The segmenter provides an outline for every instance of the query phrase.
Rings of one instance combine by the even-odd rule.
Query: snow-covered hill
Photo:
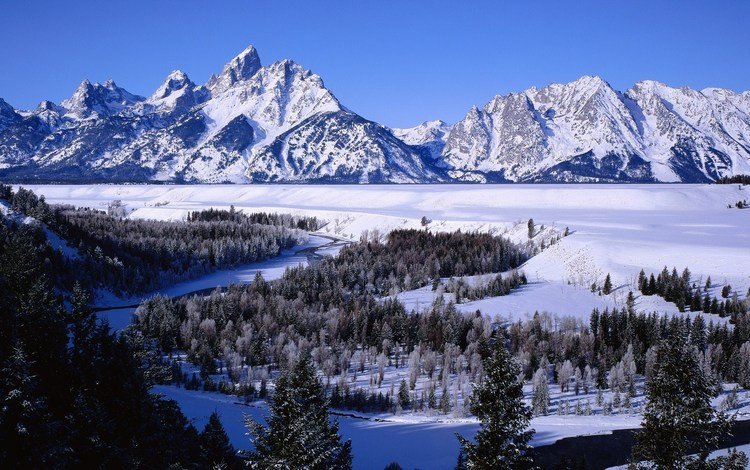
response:
[[[343,106],[317,75],[288,59],[263,66],[255,48],[249,45],[203,85],[194,84],[183,71],[173,71],[148,98],[132,94],[110,80],[101,85],[84,80],[70,98],[56,104],[45,100],[34,110],[17,110],[0,99],[0,179],[20,181],[82,182],[304,182],[395,183],[524,181],[529,182],[613,181],[622,182],[704,182],[728,175],[750,173],[750,92],[738,93],[722,89],[672,88],[653,81],[641,81],[625,92],[615,91],[603,78],[586,76],[568,84],[553,84],[493,98],[481,108],[474,107],[455,126],[432,120],[410,129],[391,129],[365,119]]]

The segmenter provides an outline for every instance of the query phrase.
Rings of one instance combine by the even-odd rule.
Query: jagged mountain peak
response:
[[[236,84],[222,91],[218,88],[212,89],[212,99],[206,103],[202,110],[212,123],[212,129],[220,129],[237,116],[244,115],[252,121],[260,142],[267,143],[291,126],[301,122],[317,113],[343,110],[337,99],[325,86],[321,78],[309,70],[290,60],[282,60],[260,68],[250,79]]]
[[[172,72],[166,77],[164,81],[148,99],[147,102],[156,102],[164,99],[176,92],[188,88],[192,88],[196,86],[183,71],[177,70]]]
[[[392,129],[394,135],[407,144],[424,148],[428,152],[431,159],[434,162],[438,160],[444,147],[447,136],[451,129],[451,126],[441,120],[429,120],[411,128],[400,128]]]
[[[71,97],[62,102],[61,106],[67,110],[71,117],[84,118],[97,118],[115,114],[127,107],[144,100],[141,96],[135,95],[120,87],[111,79],[107,80],[104,84],[92,83],[86,78],[76,89]]]
[[[213,92],[222,92],[239,82],[245,81],[251,78],[262,67],[259,55],[254,46],[250,45],[236,56],[224,66],[221,72],[218,76],[213,76],[205,86]]]
[[[4,100],[5,99],[0,98],[0,113],[5,113],[10,111],[15,112],[15,109]]]
[[[442,138],[450,129],[452,127],[443,121],[438,119],[425,121],[411,128],[392,128],[393,133],[410,145],[421,145],[427,140],[433,140],[436,138]]]
[[[35,110],[39,112],[44,111],[63,111],[63,108],[60,106],[51,101],[47,100],[42,100],[39,104]]]
[[[4,130],[4,129],[21,120],[22,118],[16,111],[14,108],[1,98],[0,99],[0,132]]]

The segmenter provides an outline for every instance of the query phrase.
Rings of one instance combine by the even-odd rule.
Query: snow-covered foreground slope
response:
[[[572,234],[530,260],[522,267],[531,284],[511,296],[480,301],[462,308],[481,308],[485,313],[514,314],[520,318],[537,310],[547,310],[555,313],[588,315],[593,307],[622,304],[639,271],[658,272],[665,266],[690,269],[695,280],[711,276],[715,285],[729,283],[742,297],[750,285],[750,211],[726,208],[730,204],[750,197],[750,189],[730,185],[503,185],[483,186],[465,185],[383,186],[297,185],[225,185],[189,186],[142,185],[30,186],[36,193],[44,195],[50,202],[102,208],[111,200],[121,199],[132,212],[131,217],[162,219],[183,219],[189,211],[210,207],[226,208],[230,205],[250,211],[264,210],[316,216],[328,221],[322,232],[356,241],[364,232],[384,234],[396,228],[420,228],[423,215],[432,221],[427,227],[432,230],[478,230],[504,234],[519,242],[527,240],[526,220],[533,218],[539,230],[542,224],[561,233],[567,226]],[[612,295],[604,297],[589,293],[592,282],[602,283],[609,272],[616,288]],[[674,311],[673,306],[654,298],[639,297],[638,308],[645,310]],[[420,302],[429,304],[431,292],[425,292]]]

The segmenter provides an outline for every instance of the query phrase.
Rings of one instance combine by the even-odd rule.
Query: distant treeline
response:
[[[729,316],[736,313],[743,313],[748,307],[739,300],[737,293],[733,293],[730,285],[723,285],[721,291],[721,300],[709,294],[708,290],[712,288],[712,282],[709,276],[706,280],[703,293],[700,285],[691,280],[691,274],[688,268],[684,269],[680,275],[674,267],[671,272],[666,267],[656,276],[652,273],[648,278],[642,269],[637,280],[639,291],[645,295],[656,295],[663,298],[669,302],[675,303],[679,311],[683,312],[687,310],[695,312],[700,312],[716,314],[722,317]]]
[[[50,206],[44,199],[23,188],[14,192],[10,186],[0,185],[0,198],[7,201],[13,210],[32,217],[45,224],[77,251],[76,257],[52,256],[50,262],[60,266],[60,270],[78,274],[78,280],[90,288],[107,288],[119,295],[145,292],[176,282],[201,276],[215,270],[268,259],[307,239],[306,230],[318,228],[316,219],[264,213],[246,215],[240,212],[210,210],[191,213],[186,222],[157,221],[115,217],[93,209],[76,209],[70,206]]]
[[[750,185],[750,175],[735,175],[733,176],[723,177],[716,180],[716,184],[737,184]]]
[[[197,212],[189,212],[187,219],[190,222],[204,222],[231,221],[243,223],[248,222],[256,224],[277,226],[290,228],[294,228],[306,231],[314,231],[320,229],[320,224],[316,217],[294,216],[287,214],[256,212],[248,214],[236,211],[233,204],[228,211],[224,210],[219,210],[211,208]]]
[[[474,284],[470,284],[462,277],[450,279],[445,286],[445,292],[454,294],[456,303],[479,300],[490,297],[504,296],[510,294],[511,291],[523,285],[527,284],[527,279],[524,273],[514,270],[505,277],[500,274],[495,275],[491,279],[485,280],[479,279]],[[438,290],[438,283],[433,283],[433,290]]]

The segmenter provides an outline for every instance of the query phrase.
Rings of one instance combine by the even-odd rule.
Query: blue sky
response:
[[[171,70],[180,68],[199,84],[250,43],[256,45],[264,64],[288,57],[317,72],[345,106],[370,119],[392,126],[409,126],[435,117],[454,123],[473,105],[481,105],[495,95],[574,79],[583,74],[600,75],[621,91],[642,79],[656,79],[671,85],[698,87],[717,86],[738,90],[750,90],[750,2],[745,0],[703,1],[684,0],[424,1],[224,1],[162,0],[100,1],[2,0],[0,20],[0,96],[17,108],[31,108],[44,98],[58,102],[70,95],[81,80],[103,81],[110,77],[129,91],[148,96]]]

